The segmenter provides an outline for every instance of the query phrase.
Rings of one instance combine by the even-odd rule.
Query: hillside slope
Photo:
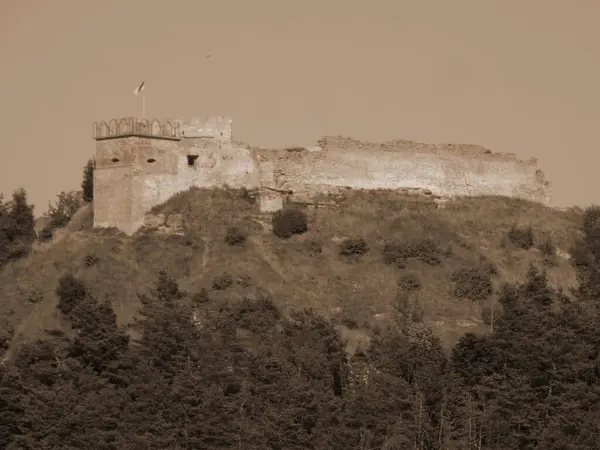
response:
[[[568,252],[578,232],[580,214],[507,198],[484,198],[454,199],[440,207],[427,196],[371,191],[351,191],[339,196],[322,200],[327,206],[307,209],[309,232],[286,239],[277,238],[270,230],[270,217],[260,214],[253,198],[245,191],[192,189],[174,197],[148,214],[146,227],[130,238],[112,230],[91,230],[89,218],[59,233],[52,243],[40,247],[29,257],[10,264],[0,271],[0,313],[6,329],[14,328],[13,345],[41,336],[42,331],[65,327],[57,309],[56,284],[61,275],[70,272],[84,280],[97,297],[111,300],[120,324],[129,324],[139,309],[138,293],[146,292],[160,270],[165,270],[176,279],[183,290],[193,294],[205,289],[215,301],[234,302],[245,297],[254,298],[269,294],[284,312],[308,305],[343,327],[345,335],[369,335],[369,328],[394,319],[399,308],[416,320],[432,326],[449,347],[466,331],[483,331],[489,329],[490,316],[495,304],[495,292],[480,300],[458,298],[455,289],[457,273],[489,273],[496,289],[504,282],[522,281],[530,263],[546,268],[551,285],[568,291],[576,282],[573,269],[568,261]],[[534,246],[524,249],[507,237],[511,228],[519,230],[529,226],[533,229]],[[369,250],[359,257],[340,256],[340,248],[348,238],[364,240]],[[248,236],[243,246],[230,245],[225,240],[228,230],[235,226]],[[390,248],[403,251],[402,263],[390,263]],[[383,257],[387,243],[388,262]],[[88,217],[89,210],[77,216]]]

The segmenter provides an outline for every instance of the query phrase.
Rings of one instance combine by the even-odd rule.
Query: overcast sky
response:
[[[146,115],[160,117],[231,115],[236,139],[254,144],[272,146],[313,145],[323,135],[343,134],[357,139],[379,141],[401,138],[435,143],[442,142],[481,144],[495,151],[515,152],[524,159],[536,156],[553,185],[556,205],[599,203],[600,177],[598,138],[600,118],[600,0],[305,0],[299,3],[280,0],[179,0],[161,1],[139,0],[0,0],[0,191],[7,196],[19,185],[27,189],[40,214],[61,190],[78,189],[83,165],[93,154],[92,125],[94,121],[141,114],[140,98],[132,95],[133,89],[146,78]]]

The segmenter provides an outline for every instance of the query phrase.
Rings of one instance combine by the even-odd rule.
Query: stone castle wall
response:
[[[298,191],[305,190],[322,192],[334,187],[349,187],[357,189],[383,189],[420,188],[430,190],[434,195],[451,196],[498,195],[522,198],[548,204],[550,203],[549,185],[546,181],[535,160],[519,161],[513,154],[494,154],[484,148],[473,146],[438,146],[409,143],[409,141],[399,141],[382,144],[370,144],[342,138],[324,138],[317,149],[310,151],[272,151],[264,154],[262,165],[267,163],[274,176],[271,182],[277,189]]]
[[[117,227],[129,234],[135,232],[143,223],[145,213],[153,207],[167,200],[176,193],[194,186],[203,187],[229,186],[235,188],[261,189],[260,206],[262,211],[274,211],[282,207],[282,191],[292,191],[297,196],[328,192],[338,188],[375,189],[423,188],[439,196],[499,195],[522,198],[550,204],[549,186],[535,160],[520,161],[512,154],[496,154],[477,146],[426,145],[408,141],[394,141],[381,144],[366,143],[340,137],[323,138],[313,149],[268,150],[252,148],[232,141],[231,119],[218,116],[205,121],[194,118],[189,121],[177,120],[164,122],[130,119],[112,124],[101,123],[95,127],[96,147],[96,169],[94,179],[94,225],[98,227]]]

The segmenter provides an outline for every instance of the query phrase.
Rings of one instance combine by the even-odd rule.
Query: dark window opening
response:
[[[154,163],[156,160],[154,158],[150,158],[146,161],[149,163]]]
[[[111,161],[112,162],[114,163],[119,162],[119,159],[117,158],[112,158]]]
[[[187,155],[187,158],[188,166],[194,166],[195,164],[195,162],[199,155]]]

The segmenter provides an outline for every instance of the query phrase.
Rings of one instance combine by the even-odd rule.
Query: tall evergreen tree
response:
[[[83,170],[83,178],[81,186],[83,193],[83,198],[85,202],[91,202],[93,199],[93,179],[95,167],[95,161],[91,158],[86,164]]]
[[[14,191],[11,202],[8,205],[4,204],[0,205],[0,266],[7,262],[27,255],[35,238],[35,219],[33,213],[33,205],[28,204],[26,191],[22,188]]]

